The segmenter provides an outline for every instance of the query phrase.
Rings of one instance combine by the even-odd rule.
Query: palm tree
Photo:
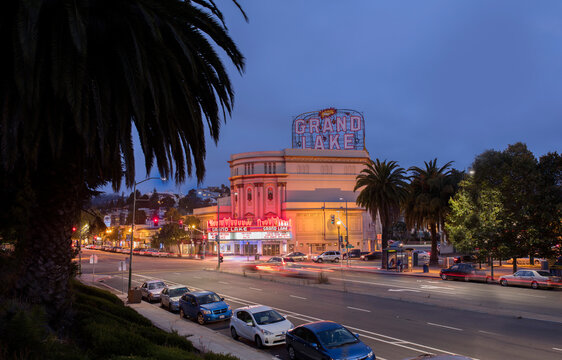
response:
[[[451,175],[450,167],[453,162],[449,162],[439,168],[437,165],[437,159],[428,162],[424,162],[426,168],[412,167],[408,170],[412,172],[408,198],[405,208],[405,213],[407,222],[410,227],[417,227],[421,226],[429,228],[431,235],[432,243],[430,260],[430,264],[434,265],[438,264],[437,243],[437,229],[438,225],[442,225],[446,215],[449,210],[449,199],[454,193],[457,186],[454,183],[457,179]]]
[[[381,161],[377,158],[375,161],[371,160],[367,162],[366,166],[356,178],[356,183],[354,191],[361,189],[356,201],[358,205],[364,207],[371,215],[374,223],[378,212],[380,217],[382,226],[382,245],[383,249],[387,249],[393,222],[399,214],[402,202],[406,199],[407,193],[406,172],[394,161]],[[386,251],[383,251],[382,267],[386,267]]]
[[[222,50],[240,73],[244,68],[244,58],[229,35],[221,13],[211,0],[169,0],[107,1],[0,1],[0,156],[2,209],[17,212],[11,223],[2,220],[17,241],[18,279],[13,287],[16,297],[35,303],[46,303],[52,319],[57,319],[69,305],[68,287],[71,265],[71,227],[78,222],[81,209],[97,187],[110,182],[117,191],[123,179],[129,188],[135,183],[133,124],[138,134],[147,172],[155,165],[162,176],[173,175],[178,184],[194,173],[200,182],[205,175],[205,127],[215,142],[219,139],[221,120],[232,112],[233,90],[224,64],[215,48]]]

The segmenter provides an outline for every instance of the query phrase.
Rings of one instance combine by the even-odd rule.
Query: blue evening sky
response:
[[[229,170],[227,161],[232,153],[283,149],[291,146],[291,126],[293,118],[300,113],[332,107],[354,109],[364,114],[366,127],[366,145],[371,157],[398,161],[402,167],[423,166],[423,162],[438,158],[438,164],[453,160],[455,168],[466,169],[477,155],[488,149],[503,150],[510,144],[521,141],[538,157],[550,151],[562,151],[562,1],[470,0],[379,0],[239,0],[250,20],[247,24],[231,2],[219,1],[231,35],[247,59],[246,72],[241,76],[229,65],[230,73],[236,94],[234,112],[222,128],[220,140],[217,147],[209,138],[207,148],[207,174],[203,185],[228,184]],[[156,181],[147,182],[139,188],[144,192],[155,188],[185,193],[197,184],[193,178],[178,188],[172,180],[166,184]],[[137,157],[137,180],[145,179],[146,174],[140,153]]]

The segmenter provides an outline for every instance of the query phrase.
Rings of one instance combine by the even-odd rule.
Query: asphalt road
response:
[[[562,359],[562,291],[534,290],[523,288],[503,288],[497,285],[457,282],[445,282],[440,280],[381,274],[345,273],[338,271],[327,271],[329,284],[305,284],[302,280],[271,277],[260,278],[206,270],[215,266],[214,262],[178,259],[163,259],[134,256],[133,261],[133,286],[139,285],[145,280],[158,278],[172,284],[181,283],[191,288],[213,290],[225,297],[234,308],[250,304],[264,304],[276,308],[296,324],[320,320],[332,320],[344,324],[352,331],[360,334],[362,340],[373,348],[379,359],[404,359],[426,353],[457,354],[479,359]],[[99,262],[96,266],[96,275],[106,275],[105,283],[118,290],[127,286],[127,273],[122,283],[121,274],[117,271],[118,261],[125,258],[124,254],[85,251],[86,256],[93,253],[99,254]],[[229,337],[228,322],[205,325]],[[264,350],[283,359],[287,358],[284,346]],[[83,276],[91,276],[92,266],[83,261]],[[223,267],[235,272],[239,264],[229,263],[228,258]]]

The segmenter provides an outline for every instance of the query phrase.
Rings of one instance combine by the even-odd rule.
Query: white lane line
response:
[[[196,276],[192,276],[193,278],[198,279],[202,279],[202,277]]]
[[[348,310],[349,309],[365,312],[372,312],[369,310],[358,308],[347,306]]]
[[[250,287],[248,288],[256,291],[263,291],[263,290],[259,288]]]
[[[481,330],[478,330],[478,332],[490,335],[499,335],[499,334],[492,332],[485,331]]]
[[[290,297],[304,300],[307,300],[307,298],[294,295],[290,295]]]
[[[333,280],[334,280],[357,283],[376,285],[387,287],[395,287],[397,286],[392,284],[386,283],[381,283],[366,281],[355,280],[349,279],[342,279],[334,277]],[[447,295],[455,295],[457,294],[453,294],[449,291],[444,291],[441,289],[426,288],[420,289],[412,288],[410,287],[400,286],[401,288],[408,289],[412,291],[419,291],[421,290],[426,291],[430,291],[439,293]]]
[[[560,348],[556,348],[554,347],[552,348],[553,350],[562,351],[562,349]]]
[[[220,281],[219,282],[219,283],[228,285],[229,283],[228,282]]]
[[[176,272],[173,274],[177,275],[181,275],[182,274]]]
[[[463,329],[453,327],[439,324],[428,322],[426,323],[429,325],[434,326],[441,327],[453,330],[459,331],[463,331]]]

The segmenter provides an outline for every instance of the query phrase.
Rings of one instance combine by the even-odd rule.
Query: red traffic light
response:
[[[74,232],[78,229],[76,227],[72,227],[72,232]]]
[[[154,217],[153,220],[154,225],[157,225],[159,220],[158,219],[157,217]]]
[[[179,220],[179,225],[183,225],[183,220]]]

